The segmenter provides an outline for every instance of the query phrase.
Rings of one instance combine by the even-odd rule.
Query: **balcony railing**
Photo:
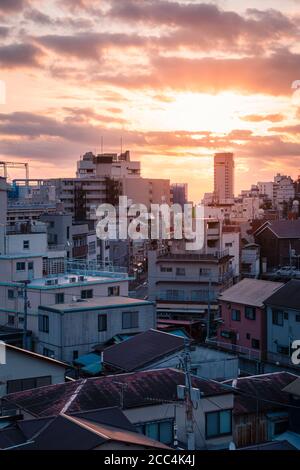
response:
[[[128,277],[127,268],[123,267],[116,266],[111,263],[103,262],[97,262],[93,260],[88,261],[84,260],[65,260],[65,273],[76,274],[78,275],[91,276],[116,277],[121,279]]]
[[[257,350],[240,346],[235,344],[218,341],[219,340],[207,339],[206,343],[217,348],[223,349],[226,350],[250,360],[254,360],[259,361],[262,359],[262,354],[260,350]]]
[[[156,298],[157,301],[183,302],[208,302],[209,300],[212,302],[216,301],[218,295],[218,291],[211,291],[209,296],[208,292],[198,293],[171,293],[170,293],[163,291],[157,293]]]
[[[201,253],[172,253],[168,252],[159,254],[157,260],[162,261],[160,260],[188,261],[195,262],[205,260],[213,260],[211,261],[219,260],[227,256],[229,256],[229,251],[227,248],[226,250],[220,251],[216,251],[213,253],[207,253],[209,254]]]

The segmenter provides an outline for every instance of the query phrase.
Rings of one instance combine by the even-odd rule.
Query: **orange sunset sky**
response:
[[[199,201],[204,192],[212,190],[213,154],[219,151],[233,151],[236,156],[236,192],[257,182],[269,180],[279,171],[295,177],[300,173],[300,91],[293,93],[292,82],[300,78],[300,0],[294,0],[226,0],[201,2],[197,0],[0,0],[0,79],[6,83],[6,102],[0,104],[0,159],[30,161],[31,177],[74,176],[76,160],[87,150],[100,152],[101,136],[106,152],[119,151],[122,136],[124,149],[131,149],[132,159],[142,160],[143,176],[170,178],[172,182],[188,182],[190,200]],[[23,177],[23,173],[11,170],[10,177]]]

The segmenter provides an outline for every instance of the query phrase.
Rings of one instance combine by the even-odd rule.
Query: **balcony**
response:
[[[216,301],[219,292],[215,290],[211,290],[209,296],[208,291],[189,293],[181,292],[173,293],[165,291],[158,292],[156,296],[156,301],[179,302],[188,302],[207,303],[210,299],[211,303]]]
[[[227,250],[219,251],[212,253],[207,254],[203,253],[200,254],[196,253],[172,253],[168,252],[159,254],[157,258],[157,262],[160,261],[185,261],[190,262],[213,261],[218,261],[226,257],[230,257],[228,248]]]
[[[157,282],[166,282],[189,283],[194,283],[196,282],[210,284],[208,283],[215,284],[222,284],[234,278],[234,271],[231,267],[227,272],[221,275],[206,273],[208,274],[190,275],[178,275],[174,273],[170,272],[171,273],[158,272],[156,279],[157,279]]]
[[[235,344],[218,341],[218,340],[209,339],[205,341],[207,344],[212,346],[218,349],[229,351],[233,353],[243,357],[246,359],[260,361],[262,360],[262,354],[260,350],[253,349],[240,346]]]

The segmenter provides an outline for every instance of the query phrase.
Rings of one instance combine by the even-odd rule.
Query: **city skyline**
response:
[[[133,0],[114,1],[64,0],[44,2],[32,0],[1,1],[0,10],[0,51],[1,79],[6,85],[6,103],[0,105],[0,152],[3,160],[17,160],[30,161],[31,177],[66,177],[75,175],[75,164],[80,155],[90,150],[100,154],[102,138],[105,152],[119,152],[121,147],[131,150],[133,158],[142,162],[143,176],[169,178],[172,183],[189,183],[189,199],[197,202],[213,188],[213,155],[218,152],[233,152],[235,156],[236,194],[258,181],[270,181],[279,172],[291,175],[295,180],[300,171],[299,108],[299,93],[291,88],[293,82],[298,79],[299,48],[296,41],[299,36],[299,1],[253,1],[250,9],[244,8],[235,0],[213,2],[155,1],[138,2]]]

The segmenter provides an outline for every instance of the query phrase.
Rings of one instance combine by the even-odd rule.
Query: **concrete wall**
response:
[[[39,359],[33,356],[29,356],[28,354],[21,353],[6,347],[6,364],[0,364],[0,397],[5,395],[7,392],[7,381],[19,379],[31,378],[38,377],[51,376],[52,384],[55,384],[64,382],[65,369],[55,364],[45,360]]]
[[[73,351],[77,351],[81,355],[91,352],[94,346],[104,343],[110,339],[116,334],[137,333],[145,331],[156,326],[156,314],[154,305],[148,304],[149,305],[133,306],[135,305],[105,309],[70,312],[62,314],[44,310],[40,310],[40,314],[49,316],[49,333],[37,332],[38,338],[37,347],[37,351],[42,354],[45,347],[55,352],[55,359],[72,362],[73,358]],[[138,328],[122,329],[122,312],[131,311],[139,312],[139,324]],[[98,314],[107,314],[107,331],[102,332],[98,332]]]

